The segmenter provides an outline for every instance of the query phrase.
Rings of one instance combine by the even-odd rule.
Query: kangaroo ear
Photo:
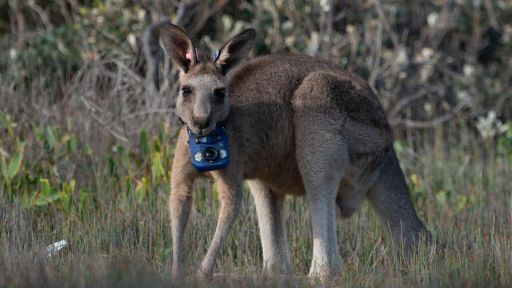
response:
[[[219,65],[222,69],[223,74],[225,74],[231,69],[237,65],[242,60],[248,55],[253,44],[255,39],[256,33],[254,29],[247,29],[231,39],[223,45],[219,52],[219,53],[214,62]]]
[[[160,27],[160,38],[166,52],[168,56],[179,69],[185,73],[187,73],[190,67],[196,64],[197,59],[194,47],[190,38],[184,30],[177,26],[169,22],[163,22]]]

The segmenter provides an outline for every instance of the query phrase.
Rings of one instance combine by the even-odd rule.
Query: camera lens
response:
[[[205,160],[209,161],[213,161],[214,160],[218,157],[218,153],[217,149],[216,149],[212,147],[209,147],[204,150],[204,156]]]

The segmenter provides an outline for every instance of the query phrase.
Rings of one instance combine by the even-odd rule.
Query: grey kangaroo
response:
[[[243,180],[247,180],[256,206],[263,253],[263,270],[269,273],[285,273],[291,269],[285,231],[285,217],[283,207],[286,194],[305,195],[308,203],[313,233],[313,255],[309,276],[326,278],[341,271],[341,262],[335,230],[336,206],[340,209],[342,217],[349,217],[358,209],[365,198],[369,200],[396,243],[412,247],[422,238],[429,238],[430,234],[419,219],[408,195],[405,180],[393,148],[393,136],[380,102],[367,83],[355,75],[344,72],[329,62],[308,56],[292,54],[278,54],[259,57],[240,64],[250,51],[255,38],[255,30],[245,30],[224,44],[214,60],[199,54],[185,31],[167,21],[158,25],[161,42],[167,55],[180,70],[179,80],[180,90],[176,105],[176,112],[185,125],[179,133],[172,167],[171,192],[169,207],[172,231],[173,251],[172,271],[175,276],[182,272],[183,237],[191,210],[193,181],[199,177],[210,177],[217,181],[221,207],[214,236],[206,255],[199,268],[201,274],[210,275],[222,244],[228,235],[241,208]],[[231,163],[224,169],[202,173],[193,168],[189,151],[187,128],[199,135],[207,135],[222,122],[230,143]]]

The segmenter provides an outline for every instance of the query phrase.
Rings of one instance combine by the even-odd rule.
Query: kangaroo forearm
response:
[[[170,202],[170,213],[172,234],[173,248],[173,262],[177,263],[181,262],[183,246],[182,244],[183,240],[183,236],[187,225],[190,214],[192,201],[192,193],[186,194],[172,192]],[[178,189],[173,191],[179,191]]]
[[[210,274],[214,266],[216,258],[217,258],[221,248],[222,243],[224,242],[230,231],[239,213],[241,206],[242,197],[241,192],[229,197],[230,201],[222,201],[221,208],[217,225],[215,233],[207,253],[202,263],[200,268],[200,272],[204,274]]]
[[[193,170],[188,160],[189,159],[186,154],[186,145],[182,137],[179,137],[175,153],[181,152],[173,161],[171,183],[171,192],[169,206],[171,224],[173,248],[173,270],[172,272],[174,276],[179,275],[182,270],[181,262],[183,261],[183,239],[186,227],[190,216],[191,210],[193,190],[193,183],[197,176],[197,172]]]

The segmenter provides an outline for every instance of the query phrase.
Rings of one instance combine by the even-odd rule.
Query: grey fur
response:
[[[178,275],[181,270],[183,235],[189,217],[194,179],[207,176],[217,180],[221,206],[217,227],[211,244],[199,272],[207,275],[212,272],[217,255],[236,218],[241,206],[243,180],[247,179],[256,204],[260,233],[262,239],[264,268],[267,273],[289,272],[290,263],[284,226],[283,203],[286,194],[307,195],[313,230],[313,258],[309,276],[325,277],[341,272],[341,262],[335,230],[336,204],[341,210],[342,216],[348,217],[358,209],[364,199],[368,198],[386,226],[390,229],[396,242],[411,247],[423,236],[429,238],[429,233],[419,219],[409,198],[403,174],[393,149],[393,137],[384,112],[376,96],[365,81],[353,74],[343,72],[329,62],[304,55],[280,54],[258,57],[234,68],[248,53],[255,36],[253,29],[245,31],[224,44],[219,61],[214,63],[186,61],[185,54],[195,50],[182,43],[192,43],[183,31],[169,23],[161,32],[165,49],[171,59],[181,68],[180,85],[188,87],[192,91],[187,97],[180,93],[177,103],[177,112],[189,128],[200,134],[208,134],[217,122],[224,121],[231,148],[231,163],[226,169],[201,174],[191,166],[185,129],[180,132],[173,161],[170,206],[173,240],[173,274]],[[198,117],[212,119],[209,127],[195,127],[193,120]],[[221,101],[214,96],[214,89],[226,88],[229,94]]]

